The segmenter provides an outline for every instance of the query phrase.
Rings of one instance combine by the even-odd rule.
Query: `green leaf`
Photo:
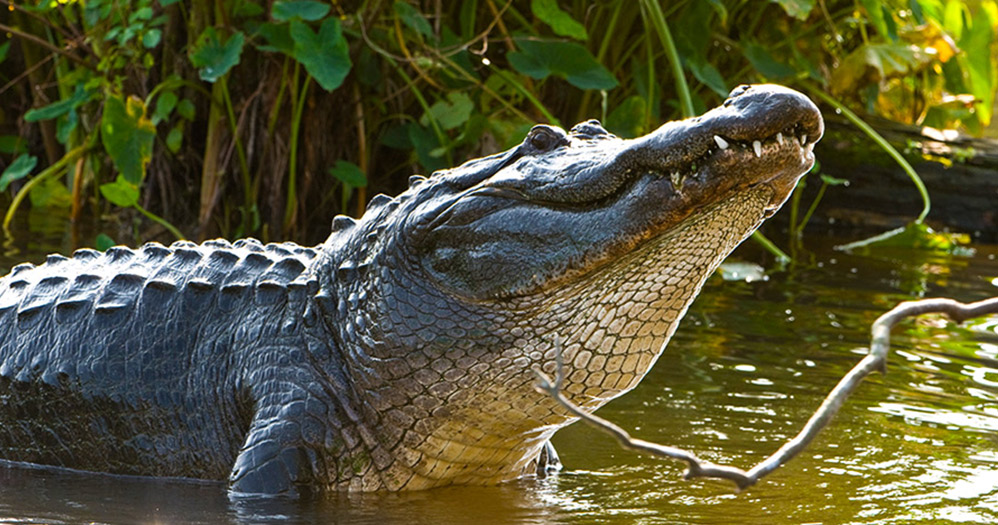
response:
[[[117,244],[114,239],[103,233],[101,233],[96,236],[95,241],[95,248],[98,250],[103,252]]]
[[[193,121],[195,116],[195,107],[192,101],[185,98],[179,102],[176,109],[179,115],[183,118],[189,121]]]
[[[559,7],[556,0],[532,0],[531,5],[531,10],[536,17],[551,27],[554,32],[560,36],[564,36],[584,41],[588,39],[588,36],[585,27],[574,19]]]
[[[364,172],[355,164],[347,161],[339,160],[328,170],[330,174],[339,181],[351,187],[365,187],[367,184],[367,178]]]
[[[447,100],[439,100],[430,107],[428,113],[423,115],[420,120],[420,124],[424,126],[429,126],[430,116],[434,119],[442,129],[447,130],[453,129],[462,125],[468,121],[474,108],[474,104],[466,94],[459,92],[452,92],[447,95]]]
[[[29,193],[29,198],[33,208],[37,209],[48,208],[66,208],[70,206],[72,202],[72,197],[71,193],[62,181],[57,178],[49,177],[32,187]]]
[[[15,181],[25,177],[31,172],[37,164],[38,158],[25,153],[20,155],[5,169],[0,177],[0,191],[6,191],[10,184]]]
[[[543,79],[553,75],[561,77],[577,88],[603,90],[612,89],[618,85],[616,78],[603,66],[599,64],[586,48],[574,42],[548,41],[517,39],[516,41],[521,51],[508,54],[509,63],[518,71],[536,79]]]
[[[0,46],[0,63],[3,63],[5,61],[9,51],[11,41],[9,40],[1,45]]]
[[[787,14],[802,21],[807,19],[816,4],[815,0],[771,0],[779,4]]]
[[[142,41],[143,46],[147,49],[151,49],[157,46],[161,40],[162,33],[160,29],[150,29],[143,34]]]
[[[152,8],[148,6],[140,8],[131,14],[128,19],[130,23],[134,23],[139,20],[148,20],[152,18],[153,12]]]
[[[32,122],[56,118],[66,114],[87,101],[90,97],[91,93],[84,89],[83,85],[77,85],[73,95],[69,98],[61,100],[44,107],[30,110],[23,115],[26,122]]]
[[[261,36],[266,43],[256,45],[257,49],[270,52],[280,52],[292,56],[294,55],[294,43],[290,36],[289,25],[285,23],[276,24],[274,23],[263,23],[258,27],[256,35]]]
[[[24,153],[26,150],[26,141],[21,137],[17,135],[0,135],[0,153],[11,155],[18,153]]]
[[[168,134],[166,140],[166,145],[171,152],[175,154],[179,151],[182,145],[183,137],[183,124],[179,121],[171,130]]]
[[[294,57],[305,67],[308,72],[320,85],[325,90],[332,91],[339,87],[349,72],[352,65],[350,59],[346,40],[342,34],[339,20],[335,18],[327,18],[320,27],[318,33],[313,32],[306,24],[296,20],[290,21],[290,33],[294,43]]]
[[[66,144],[71,134],[76,128],[79,122],[79,118],[78,113],[74,110],[72,110],[57,121],[56,137],[58,142],[62,144]]]
[[[277,0],[273,5],[271,12],[271,16],[276,20],[284,22],[294,19],[299,19],[307,21],[316,21],[325,17],[329,12],[331,8],[330,4],[322,2],[309,0]]]
[[[912,222],[905,226],[870,238],[835,247],[837,249],[862,253],[866,253],[879,248],[896,248],[912,249],[950,254],[959,254],[965,252],[966,248],[960,245],[969,243],[969,237],[965,234],[956,234],[936,232],[923,223]]]
[[[122,207],[131,207],[138,203],[139,194],[139,190],[138,186],[128,181],[119,175],[113,183],[108,183],[102,184],[99,188],[100,192],[108,201],[117,206]]]
[[[833,71],[830,86],[832,92],[838,94],[852,92],[868,85],[874,85],[887,79],[905,76],[931,62],[933,58],[919,47],[899,42],[900,43],[873,43],[861,45],[842,60],[839,66]]]
[[[165,91],[157,98],[155,111],[152,120],[154,124],[167,119],[177,105],[178,99],[177,95],[172,91]]]
[[[393,3],[393,9],[397,16],[401,19],[404,24],[425,37],[432,38],[433,34],[432,28],[426,19],[415,7],[408,3],[400,0]]]
[[[130,97],[126,100],[112,95],[107,98],[101,122],[101,137],[104,146],[121,175],[132,184],[137,185],[143,180],[146,166],[150,160],[155,133],[155,127],[147,117],[144,103],[136,97]]]
[[[214,27],[208,27],[202,32],[190,53],[190,59],[193,65],[198,68],[200,78],[208,82],[215,82],[232,68],[239,63],[242,50],[246,38],[242,32],[236,32],[223,42]]]
[[[644,98],[637,95],[632,95],[619,104],[606,118],[606,129],[623,138],[633,138],[641,135],[644,131],[644,125],[646,105]]]
[[[785,79],[795,75],[795,70],[787,64],[777,61],[765,48],[754,42],[748,42],[743,47],[743,52],[745,56],[756,70],[765,78],[771,80]]]
[[[712,65],[704,61],[694,60],[688,60],[687,65],[695,78],[708,87],[723,99],[727,97],[729,90],[720,72]]]

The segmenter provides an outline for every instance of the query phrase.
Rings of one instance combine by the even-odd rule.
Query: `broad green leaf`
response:
[[[183,124],[179,121],[169,132],[165,141],[168,149],[173,153],[177,153],[182,145],[183,137]]]
[[[521,51],[508,53],[508,59],[513,68],[522,73],[537,79],[543,79],[553,75],[561,77],[577,88],[603,90],[612,89],[618,85],[616,78],[605,67],[598,63],[588,50],[580,44],[570,42],[517,39],[516,41]]]
[[[367,178],[365,174],[356,164],[347,161],[339,160],[328,171],[332,176],[341,182],[352,187],[365,187],[367,184]]]
[[[128,19],[129,23],[133,23],[140,20],[148,20],[152,18],[153,12],[152,7],[146,6],[138,9],[130,15]]]
[[[758,44],[753,42],[749,42],[743,46],[743,53],[756,70],[768,80],[777,80],[791,77],[795,74],[795,70],[787,64],[777,61],[765,48]]]
[[[114,182],[102,184],[99,188],[100,192],[108,201],[117,206],[122,207],[131,207],[138,203],[139,193],[139,188],[119,175]]]
[[[332,91],[340,86],[351,68],[351,64],[346,40],[342,34],[339,20],[335,18],[327,18],[320,27],[318,33],[313,32],[305,23],[296,20],[290,21],[290,33],[294,43],[294,56],[306,69],[311,76],[327,91]]]
[[[162,34],[161,30],[157,29],[150,29],[143,34],[142,40],[143,46],[147,49],[151,49],[157,46],[161,40]]]
[[[179,102],[176,109],[179,115],[186,120],[193,121],[195,114],[195,107],[192,101],[185,98]]]
[[[111,237],[103,233],[101,233],[96,236],[95,241],[95,248],[98,250],[103,252],[117,244]]]
[[[787,14],[799,20],[806,20],[815,6],[815,0],[771,0],[779,4]]]
[[[404,24],[425,37],[432,38],[433,34],[432,28],[424,16],[413,6],[406,2],[400,0],[393,3],[393,9],[397,16],[401,19]]]
[[[907,75],[932,61],[932,57],[916,46],[900,43],[874,43],[862,45],[844,58],[837,69],[833,71],[830,85],[832,92],[838,94],[852,92],[868,85],[874,85],[884,80]]]
[[[264,23],[259,26],[256,34],[262,37],[266,43],[255,46],[262,51],[279,52],[292,56],[294,55],[294,43],[290,36],[289,25],[285,23]]]
[[[20,155],[5,169],[0,177],[0,191],[6,191],[10,184],[15,181],[25,177],[31,172],[37,164],[38,158],[25,153]]]
[[[557,0],[531,0],[531,10],[536,17],[552,28],[555,33],[560,36],[564,36],[584,41],[588,39],[588,36],[585,27],[574,19],[567,13],[558,6]]]
[[[150,160],[155,133],[155,127],[147,117],[144,103],[136,97],[130,97],[126,100],[112,94],[107,100],[101,122],[101,136],[103,145],[120,173],[125,179],[134,185],[141,183],[145,174],[145,168]]]
[[[711,64],[697,60],[688,60],[687,65],[695,77],[702,83],[707,86],[722,98],[726,98],[730,91],[727,86],[720,72]]]
[[[646,106],[645,100],[641,97],[637,95],[632,95],[619,104],[606,118],[606,129],[623,138],[633,138],[641,135],[644,131],[644,126]]]
[[[154,124],[166,120],[176,107],[177,106],[178,98],[176,94],[172,91],[165,91],[157,98],[155,111],[152,120]]]
[[[429,120],[431,116],[438,124],[442,129],[447,130],[453,129],[464,124],[469,118],[474,108],[474,104],[466,94],[459,92],[452,92],[447,95],[447,100],[439,100],[430,107],[428,114],[424,114],[420,120],[420,124],[424,126],[430,126]]]
[[[214,27],[208,27],[198,38],[190,54],[190,59],[193,65],[198,68],[200,78],[208,82],[215,82],[232,68],[239,63],[242,50],[245,41],[245,37],[242,32],[236,32],[223,42]]]
[[[309,0],[279,0],[274,3],[271,12],[272,19],[283,22],[298,18],[307,21],[316,21],[325,17],[329,12],[331,8],[330,4],[322,2]]]
[[[23,115],[26,122],[32,122],[56,118],[66,114],[72,110],[86,102],[90,97],[91,93],[85,89],[82,85],[77,85],[73,95],[69,98],[61,100],[44,107],[30,110]]]

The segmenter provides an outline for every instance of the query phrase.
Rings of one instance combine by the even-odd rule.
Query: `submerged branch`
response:
[[[561,391],[564,376],[560,343],[556,343],[556,377],[553,381],[542,372],[534,370],[539,379],[538,390],[550,395],[572,414],[614,437],[624,449],[685,461],[689,466],[683,478],[690,479],[701,477],[732,480],[740,490],[749,487],[787,462],[807,447],[838,412],[847,398],[867,376],[876,371],[886,372],[887,354],[889,347],[891,329],[903,319],[929,313],[944,314],[957,323],[987,314],[998,313],[998,297],[967,304],[942,298],[904,302],[879,317],[873,324],[870,352],[843,377],[797,435],[768,457],[747,471],[736,467],[705,462],[687,450],[633,438],[622,428],[604,419],[586,412],[564,396]]]

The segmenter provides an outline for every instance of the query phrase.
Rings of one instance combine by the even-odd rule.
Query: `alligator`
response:
[[[564,395],[589,411],[634,388],[658,358],[702,284],[723,259],[785,201],[799,179],[813,164],[812,147],[824,132],[820,112],[806,96],[781,86],[755,85],[737,87],[721,105],[699,117],[669,123],[643,137],[621,140],[592,119],[569,130],[538,124],[512,149],[412,180],[398,197],[374,196],[362,218],[335,217],[329,239],[315,247],[252,240],[158,243],[49,256],[41,265],[19,264],[0,280],[0,457],[8,467],[29,464],[110,474],[210,480],[227,485],[230,496],[320,494],[338,490],[411,490],[455,484],[493,484],[549,471],[559,463],[548,439],[574,420],[556,401],[535,389],[535,369],[552,374],[559,351],[564,363]]]

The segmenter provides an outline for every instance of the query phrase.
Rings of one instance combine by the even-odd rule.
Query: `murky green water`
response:
[[[957,327],[935,318],[906,323],[895,331],[889,374],[868,379],[815,444],[791,463],[742,494],[720,481],[682,481],[682,464],[640,457],[621,450],[607,437],[579,424],[564,430],[554,439],[567,470],[552,479],[523,481],[491,488],[453,488],[406,494],[349,494],[315,502],[228,501],[223,487],[20,469],[0,469],[0,522],[47,523],[391,523],[699,523],[723,524],[822,523],[998,523],[998,315]],[[777,448],[802,425],[827,392],[864,353],[870,322],[897,302],[919,295],[975,300],[998,295],[998,246],[979,246],[971,258],[924,257],[910,251],[861,257],[814,247],[834,244],[832,239],[810,238],[814,264],[755,283],[712,281],[697,300],[663,358],[635,391],[606,407],[600,414],[625,426],[637,437],[688,448],[710,460],[748,467]],[[40,252],[15,257],[39,260]]]

